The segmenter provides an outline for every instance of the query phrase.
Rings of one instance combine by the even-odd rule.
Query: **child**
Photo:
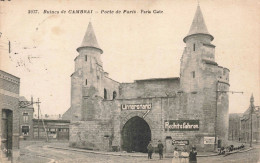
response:
[[[184,149],[181,153],[181,163],[188,163],[189,161],[188,162],[189,152],[188,154],[187,150]]]
[[[175,147],[173,155],[172,163],[179,163],[180,162],[179,157],[179,152],[177,148],[178,147]]]

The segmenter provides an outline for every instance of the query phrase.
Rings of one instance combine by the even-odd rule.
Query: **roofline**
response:
[[[187,35],[186,38],[185,36],[183,40],[185,44],[187,39],[187,38],[192,36],[199,35],[206,35],[211,37],[211,41],[215,40],[214,39],[214,37],[210,34],[200,33],[194,33],[196,34]]]
[[[70,123],[70,120],[54,119],[56,120],[52,119],[48,119],[40,118],[40,120],[44,120],[45,122],[49,122],[47,121],[51,122],[51,121],[55,122],[59,122]],[[33,121],[38,121],[38,119],[33,118]]]
[[[121,83],[109,77],[105,76],[103,76],[119,84],[121,84]]]
[[[230,84],[226,82],[222,81],[218,81],[219,83],[226,84],[230,86]]]
[[[174,77],[170,78],[153,78],[147,79],[135,80],[135,82],[148,81],[161,80],[178,80],[181,78],[177,77]]]
[[[20,78],[5,71],[1,70],[0,71],[1,72],[2,72],[16,78],[20,80]]]
[[[83,46],[79,47],[76,49],[78,53],[80,49],[85,48],[93,48],[101,51],[99,52],[102,54],[103,54],[103,50],[99,48],[91,46]]]

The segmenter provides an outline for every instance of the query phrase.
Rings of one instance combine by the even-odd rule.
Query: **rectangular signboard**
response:
[[[151,110],[152,106],[152,103],[148,103],[150,104],[122,104],[121,106],[121,110]]]
[[[204,144],[215,144],[215,137],[204,137]]]
[[[172,145],[189,145],[189,140],[173,140],[172,143]]]
[[[171,131],[195,131],[199,130],[199,120],[169,120],[165,120],[164,127],[166,132],[167,130]]]

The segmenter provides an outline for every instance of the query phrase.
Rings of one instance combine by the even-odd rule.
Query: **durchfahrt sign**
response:
[[[169,120],[165,120],[164,127],[166,132],[167,130],[171,131],[195,131],[199,130],[199,120]]]
[[[189,140],[172,140],[172,145],[189,145]]]

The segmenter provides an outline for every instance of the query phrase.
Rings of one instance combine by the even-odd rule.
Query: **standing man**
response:
[[[197,163],[197,154],[196,147],[193,146],[191,152],[190,150],[189,158],[189,162],[192,163]]]
[[[148,159],[152,159],[153,147],[151,141],[150,141],[147,147],[148,153]]]
[[[161,141],[159,139],[158,144],[157,148],[158,146],[159,158],[162,159],[163,157],[163,149],[164,147]]]

